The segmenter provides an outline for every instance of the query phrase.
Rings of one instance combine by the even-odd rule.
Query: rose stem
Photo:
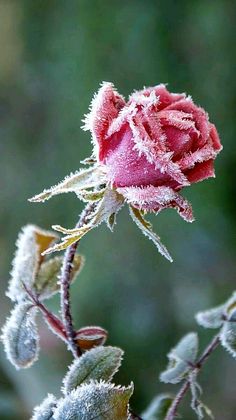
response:
[[[190,381],[188,380],[187,379],[175,397],[169,409],[166,417],[165,420],[172,420],[176,417],[179,404],[180,404],[190,387]],[[206,362],[208,358],[212,353],[218,346],[220,342],[219,334],[216,334],[211,341],[205,349],[200,357],[196,363],[193,367],[192,370],[196,370],[194,369],[200,370],[205,362]]]
[[[61,309],[62,317],[66,334],[68,341],[69,348],[75,358],[81,356],[82,352],[80,348],[75,341],[75,331],[73,325],[73,321],[71,312],[70,293],[70,283],[72,270],[73,266],[73,262],[79,241],[77,241],[68,247],[65,253],[62,268],[60,280],[61,288]],[[89,203],[84,209],[81,214],[78,222],[75,228],[79,228],[83,226],[88,223],[89,217],[93,211],[95,207],[95,203]]]

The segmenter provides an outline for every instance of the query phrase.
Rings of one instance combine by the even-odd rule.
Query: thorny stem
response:
[[[75,341],[75,331],[73,325],[73,321],[71,312],[70,295],[70,286],[71,274],[73,266],[73,263],[76,251],[78,245],[78,241],[68,247],[65,253],[61,274],[60,282],[61,286],[61,311],[64,325],[68,342],[69,347],[72,353],[75,358],[81,356],[82,352],[80,348]],[[79,220],[75,228],[79,228],[83,226],[88,223],[89,217],[93,211],[95,207],[95,203],[89,203],[82,212]]]
[[[188,378],[184,383],[175,397],[169,409],[166,417],[165,420],[172,420],[176,417],[179,404],[180,404],[190,387],[190,381]],[[195,370],[199,371],[212,353],[218,346],[220,342],[219,334],[215,335],[209,344],[205,349],[200,357],[194,366],[193,365],[192,371]]]

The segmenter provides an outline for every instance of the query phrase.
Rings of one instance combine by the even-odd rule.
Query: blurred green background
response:
[[[133,0],[125,1],[89,0],[41,0],[0,0],[0,132],[1,136],[0,151],[1,160],[0,173],[1,202],[0,211],[1,234],[0,239],[0,283],[1,301],[0,321],[2,325],[12,305],[5,295],[17,235],[22,225],[31,222],[48,229],[54,223],[73,228],[83,207],[74,195],[59,196],[44,204],[30,204],[26,199],[62,179],[65,175],[79,168],[80,160],[91,154],[90,136],[80,129],[82,115],[87,112],[91,97],[101,81],[112,81],[121,93],[127,96],[132,90],[164,82],[175,92],[187,92],[208,111],[220,134],[225,149],[216,162],[217,179],[194,185],[184,192],[193,204],[196,220],[193,225],[185,223],[174,211],[168,210],[152,220],[155,228],[174,257],[174,263],[170,264],[159,255],[151,242],[144,238],[130,220],[126,208],[120,213],[114,235],[104,225],[92,232],[82,241],[80,249],[87,259],[87,264],[73,288],[73,312],[77,326],[100,325],[109,330],[109,344],[120,346],[125,350],[124,363],[115,381],[127,385],[132,379],[135,384],[135,393],[132,399],[132,409],[140,413],[157,393],[168,390],[176,392],[178,387],[159,384],[158,375],[166,364],[166,353],[182,335],[191,330],[199,330],[202,349],[212,335],[211,331],[203,331],[195,325],[194,315],[196,311],[218,304],[225,300],[235,288],[235,253],[236,243],[235,208],[235,108],[236,102],[235,3],[230,1],[183,0]],[[49,392],[60,395],[61,380],[71,359],[63,343],[51,334],[42,321],[40,325],[41,339],[41,351],[39,361],[29,370],[17,372],[6,359],[2,347],[0,353],[0,419],[29,419],[33,407]],[[203,399],[213,410],[218,420],[236,420],[236,362],[220,348],[207,364],[199,378],[205,392]],[[195,419],[186,404],[180,407],[185,420]],[[55,298],[51,305],[56,312],[59,300]]]

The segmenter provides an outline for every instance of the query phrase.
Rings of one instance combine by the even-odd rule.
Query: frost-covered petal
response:
[[[118,188],[119,193],[123,195],[127,201],[127,202],[140,209],[148,211],[153,211],[158,212],[166,208],[176,208],[181,217],[183,217],[185,221],[191,222],[194,220],[190,203],[180,195],[172,189],[168,187],[158,187],[148,186],[146,187],[134,187]]]
[[[104,82],[98,92],[94,97],[90,106],[90,112],[85,116],[83,130],[90,130],[93,136],[94,150],[95,155],[102,161],[103,159],[104,150],[106,147],[104,140],[111,121],[118,116],[119,112],[125,104],[125,100],[122,96],[118,94],[112,83]]]

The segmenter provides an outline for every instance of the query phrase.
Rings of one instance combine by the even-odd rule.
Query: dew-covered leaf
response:
[[[31,418],[31,420],[52,420],[54,419],[53,414],[57,404],[57,401],[54,395],[50,394],[48,394],[48,395],[44,400],[39,406],[35,407],[33,415]]]
[[[167,383],[172,383],[174,384],[180,382],[184,378],[191,368],[195,361],[197,356],[198,348],[198,337],[196,333],[189,333],[180,340],[176,347],[172,349],[168,355],[169,363],[166,370],[160,374],[160,381]]]
[[[60,290],[60,285],[58,280],[60,274],[63,261],[63,257],[57,256],[47,261],[42,263],[34,284],[34,289],[41,300],[44,299],[49,298]],[[81,270],[84,264],[84,258],[80,255],[76,254],[73,263],[73,267],[71,273],[71,282],[74,280]]]
[[[129,206],[131,216],[133,220],[136,224],[141,230],[143,234],[153,241],[157,248],[160,253],[171,262],[173,261],[173,260],[169,253],[167,249],[162,243],[159,236],[157,234],[153,232],[151,223],[146,220],[145,219],[142,215],[140,211],[136,208],[132,206]]]
[[[34,225],[25,225],[19,235],[16,243],[17,247],[16,253],[12,264],[13,266],[11,273],[11,277],[7,294],[10,299],[17,302],[25,298],[26,292],[22,283],[23,283],[30,289],[31,289],[40,266],[43,260],[41,254],[58,236],[53,232],[45,231]]]
[[[54,420],[103,420],[127,420],[128,416],[128,410],[129,400],[133,392],[133,384],[127,387],[114,386],[114,384],[102,382],[92,381],[88,384],[85,384],[72,391],[70,394],[63,399],[59,401],[58,405],[54,413]]]
[[[79,386],[83,383],[88,383],[92,380],[103,380],[109,382],[118,370],[121,364],[123,353],[123,351],[119,348],[107,346],[108,347],[99,346],[83,354],[83,356],[78,359],[76,359],[70,367],[68,372],[63,381],[64,385],[64,393],[67,394]]]
[[[197,322],[197,323],[205,328],[220,328],[223,324],[223,317],[225,308],[225,304],[224,304],[208,310],[198,312],[195,317]]]
[[[17,368],[26,368],[32,365],[37,360],[39,348],[39,339],[35,322],[36,312],[37,314],[37,308],[33,307],[30,302],[24,302],[16,305],[2,330],[2,339],[7,357],[12,364]]]
[[[91,326],[87,327],[84,327],[78,330],[76,333],[75,339],[77,343],[81,350],[85,351],[104,344],[106,340],[108,335],[107,331],[100,327],[96,326]]]
[[[172,396],[168,394],[161,394],[154,398],[150,404],[147,408],[141,415],[142,420],[164,420],[171,405],[173,400]]]
[[[228,320],[224,322],[223,326],[220,332],[220,338],[222,346],[226,348],[232,355],[234,357],[236,357],[236,309],[235,309],[231,311],[230,315],[228,315]]]
[[[66,235],[61,242],[47,249],[43,254],[48,254],[55,251],[59,251],[64,249],[81,239],[85,234],[105,221],[106,222],[113,213],[116,213],[120,210],[124,203],[124,199],[115,189],[106,188],[102,199],[98,202],[96,207],[92,215],[88,224],[79,228],[67,229],[57,225],[53,225],[53,229],[65,234]]]
[[[73,192],[78,193],[82,190],[95,187],[100,185],[106,182],[106,178],[104,172],[104,168],[101,166],[94,166],[90,168],[82,170],[68,176],[62,181],[58,184],[29,199],[29,201],[34,202],[43,202],[51,198],[52,196],[64,193]]]

